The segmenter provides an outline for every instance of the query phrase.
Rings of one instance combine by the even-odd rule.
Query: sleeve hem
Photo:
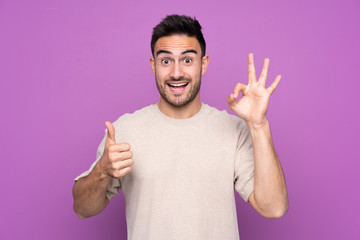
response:
[[[252,177],[244,187],[241,192],[240,195],[245,202],[248,202],[250,194],[253,192],[254,188],[254,180]]]
[[[87,176],[90,174],[90,171],[86,171],[84,172],[80,175],[74,179],[74,182],[78,181],[79,179]]]

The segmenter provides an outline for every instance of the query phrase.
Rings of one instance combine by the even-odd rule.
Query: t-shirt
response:
[[[246,123],[240,118],[203,103],[200,111],[191,118],[183,119],[176,119],[168,117],[161,112],[156,104],[148,106],[131,114],[125,114],[113,123],[115,130],[115,139],[117,143],[126,142],[130,144],[134,162],[130,173],[118,179],[113,179],[108,188],[106,196],[109,200],[118,194],[120,188],[125,198],[128,240],[187,240],[191,239],[202,240],[232,240],[239,239],[235,201],[234,189],[246,202],[254,187],[254,157],[251,137]],[[105,136],[98,148],[96,160],[88,170],[75,179],[88,175],[103,154],[107,133],[105,129]]]

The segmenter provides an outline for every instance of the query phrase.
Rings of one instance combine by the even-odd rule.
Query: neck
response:
[[[160,102],[157,104],[160,111],[167,116],[172,118],[179,119],[183,119],[190,118],[196,114],[200,111],[202,105],[200,99],[199,94],[198,94],[193,101],[184,106],[178,107],[171,105],[162,98],[160,98]]]

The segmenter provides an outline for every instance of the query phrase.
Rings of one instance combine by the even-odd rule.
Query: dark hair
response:
[[[182,15],[173,14],[175,15],[168,15],[164,18],[162,20],[158,25],[153,28],[151,43],[151,50],[154,57],[154,52],[155,44],[159,38],[176,34],[184,34],[190,37],[196,37],[199,43],[201,48],[202,56],[206,55],[205,54],[206,46],[205,40],[201,31],[202,28],[198,21],[194,18],[188,16]]]

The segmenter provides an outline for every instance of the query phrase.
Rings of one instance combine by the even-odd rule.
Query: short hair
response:
[[[151,40],[151,49],[153,57],[154,55],[154,51],[155,45],[158,39],[162,37],[169,36],[177,34],[183,34],[189,37],[196,37],[200,45],[202,54],[201,57],[205,56],[206,47],[206,43],[201,30],[202,28],[199,22],[194,18],[189,17],[189,16],[173,14],[174,15],[168,15],[164,18],[162,20],[159,24],[154,27]]]

